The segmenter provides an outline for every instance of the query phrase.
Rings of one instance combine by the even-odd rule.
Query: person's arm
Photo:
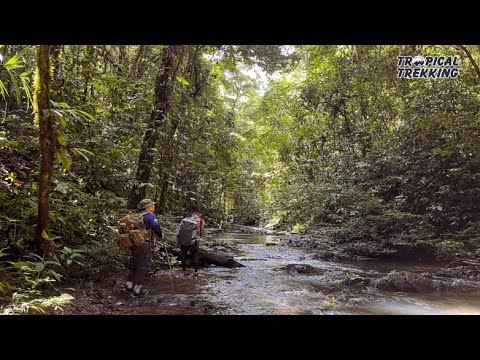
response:
[[[161,239],[163,238],[163,233],[159,223],[158,224],[158,220],[157,223],[152,227],[152,231]]]
[[[204,223],[204,221],[201,217],[200,219],[200,236],[202,236],[202,238],[205,234]]]
[[[163,237],[163,233],[160,225],[158,221],[158,220],[154,214],[147,214],[144,219],[147,221],[145,221],[146,225],[148,223],[149,226],[146,227],[150,228],[161,240]]]

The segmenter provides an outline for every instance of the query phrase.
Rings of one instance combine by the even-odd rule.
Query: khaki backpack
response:
[[[118,221],[119,225],[119,231],[116,239],[118,244],[120,248],[126,251],[130,251],[136,246],[140,246],[144,243],[147,238],[150,238],[151,234],[151,230],[146,230],[145,225],[143,221],[143,217],[146,213],[137,213],[135,214],[130,214],[123,217]]]

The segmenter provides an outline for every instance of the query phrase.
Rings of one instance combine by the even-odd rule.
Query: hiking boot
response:
[[[129,287],[126,285],[124,285],[121,291],[125,293],[132,293],[133,291],[133,287]]]
[[[149,292],[149,290],[145,288],[141,288],[139,292],[138,293],[134,291],[133,294],[134,297],[137,297],[147,295]]]

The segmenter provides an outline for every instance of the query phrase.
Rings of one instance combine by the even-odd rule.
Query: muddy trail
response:
[[[251,314],[480,314],[480,289],[478,281],[451,278],[446,279],[437,275],[441,270],[441,266],[390,262],[386,263],[358,261],[328,261],[319,259],[314,250],[298,247],[279,246],[277,237],[271,235],[227,233],[214,235],[217,251],[233,255],[244,267],[231,269],[213,266],[202,268],[197,278],[191,271],[184,277],[180,268],[174,268],[174,285],[169,270],[160,270],[148,278],[146,285],[150,292],[146,297],[135,298],[121,290],[126,272],[108,281],[109,286],[103,287],[88,284],[78,293],[74,304],[69,306],[67,314],[130,314],[153,315]],[[409,281],[413,275],[415,283]]]

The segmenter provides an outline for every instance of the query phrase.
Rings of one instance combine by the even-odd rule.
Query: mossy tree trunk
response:
[[[166,47],[163,54],[161,66],[156,79],[155,94],[155,99],[144,136],[138,162],[138,166],[136,174],[136,182],[132,188],[128,204],[128,208],[135,208],[141,199],[146,198],[146,188],[145,184],[149,183],[154,157],[154,149],[159,136],[158,129],[168,113],[173,87],[173,83],[175,79],[174,62],[181,46],[171,45]]]
[[[49,56],[50,45],[40,45],[38,50],[37,59],[37,77],[35,93],[36,93],[36,102],[37,118],[39,125],[39,133],[41,157],[39,187],[39,198],[37,222],[35,241],[37,249],[41,255],[49,252],[53,248],[53,244],[48,240],[49,220],[49,196],[53,171],[54,147],[54,143],[53,122],[51,116],[45,116],[44,111],[49,108],[50,63]]]

